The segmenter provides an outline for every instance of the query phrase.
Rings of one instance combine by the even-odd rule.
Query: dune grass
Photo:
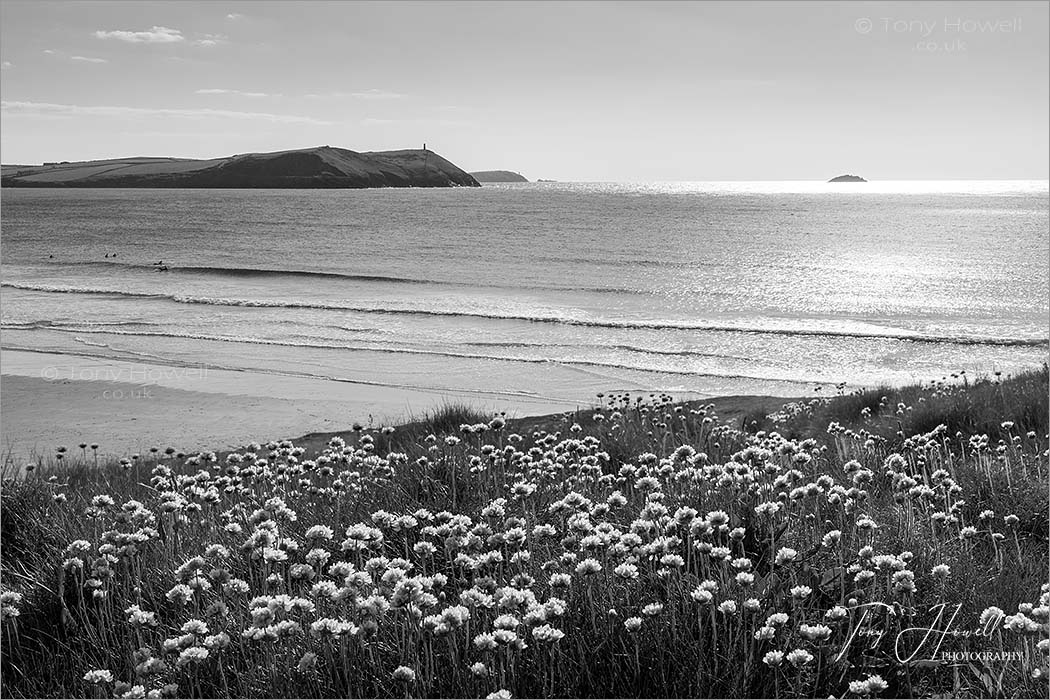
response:
[[[996,434],[1005,420],[1013,423],[1015,433],[1025,434],[1031,431],[1045,433],[1050,417],[1047,410],[1048,367],[1044,364],[1041,369],[1005,379],[998,374],[973,379],[964,372],[923,384],[895,388],[885,387],[861,390],[835,397],[817,398],[788,407],[777,422],[765,416],[757,417],[763,427],[776,427],[788,437],[822,431],[832,422],[858,426],[884,437],[928,432],[943,424],[950,435]]]
[[[157,452],[95,467],[90,453],[68,452],[2,484],[1,533],[3,601],[2,695],[9,697],[672,697],[864,696],[1045,697],[1048,689],[1047,372],[1045,368],[1016,377],[945,381],[794,403],[775,414],[751,416],[743,431],[723,424],[710,406],[676,405],[667,397],[604,396],[600,409],[583,414],[515,422],[452,404],[402,428],[358,429],[296,445],[283,440],[222,455]],[[925,628],[949,631],[922,640]]]

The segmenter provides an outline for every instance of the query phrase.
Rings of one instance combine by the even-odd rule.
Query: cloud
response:
[[[203,34],[201,38],[193,40],[193,44],[198,46],[209,47],[219,45],[227,42],[228,38],[227,36],[219,34]]]
[[[185,38],[180,30],[159,26],[153,26],[149,31],[101,30],[95,32],[94,36],[100,39],[115,39],[131,43],[172,43],[183,42]]]
[[[52,56],[59,56],[67,58],[72,61],[84,63],[103,64],[110,62],[107,59],[77,55],[70,55],[63,51],[51,49],[44,49],[42,53]]]
[[[212,109],[148,108],[117,106],[92,106],[16,101],[0,101],[0,110],[7,116],[62,117],[161,118],[181,118],[198,119],[219,118],[223,119],[265,121],[276,123],[306,124],[315,125],[330,125],[334,123],[304,116],[256,112],[248,112]]]
[[[267,97],[279,97],[279,94],[273,94],[258,92],[250,92],[231,89],[210,88],[208,89],[197,89],[194,94],[209,95],[232,95],[244,97],[258,98]]]

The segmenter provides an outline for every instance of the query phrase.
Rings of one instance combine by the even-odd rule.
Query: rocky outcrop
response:
[[[487,171],[479,171],[470,173],[475,179],[482,183],[488,182],[493,183],[525,183],[529,181],[526,178],[517,172],[501,170],[491,170]]]

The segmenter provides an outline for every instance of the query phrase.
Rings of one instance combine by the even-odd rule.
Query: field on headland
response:
[[[966,378],[775,405],[740,402],[675,404],[669,396],[604,396],[595,411],[513,421],[453,406],[399,428],[363,429],[258,445],[226,454],[183,455],[162,450],[96,466],[89,445],[65,447],[20,479],[4,479],[2,494],[3,696],[26,697],[1045,697],[1048,685],[1048,374],[1045,368],[1013,377]]]

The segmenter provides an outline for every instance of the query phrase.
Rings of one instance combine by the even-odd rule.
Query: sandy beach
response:
[[[17,464],[49,457],[60,444],[72,450],[80,443],[99,444],[99,456],[122,456],[159,447],[188,452],[234,448],[254,442],[303,437],[307,443],[324,442],[331,434],[345,434],[356,421],[366,426],[397,425],[419,418],[428,411],[447,403],[462,402],[486,412],[506,411],[510,418],[534,417],[518,426],[522,430],[547,426],[550,415],[588,408],[593,404],[581,403],[577,405],[521,400],[511,405],[497,399],[485,402],[452,393],[435,393],[391,387],[194,368],[182,368],[107,360],[81,356],[7,350],[2,353],[3,374],[0,383],[0,433],[4,460]],[[732,396],[711,398],[724,422],[734,422],[750,410],[774,411],[788,399],[764,396]]]
[[[466,402],[482,411],[507,411],[510,416],[541,415],[578,408],[573,405],[523,399],[511,406],[494,399],[488,402],[450,392],[437,393],[393,387],[191,367],[178,367],[126,362],[82,356],[6,350],[0,356],[2,375],[0,382],[0,442],[5,460],[23,461],[51,454],[57,445],[73,449],[81,442],[100,444],[99,455],[117,456],[170,446],[182,451],[219,450],[262,441],[347,429],[355,422],[374,425],[398,424],[445,403]]]

